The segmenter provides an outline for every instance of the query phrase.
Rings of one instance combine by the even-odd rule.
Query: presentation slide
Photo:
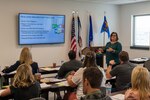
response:
[[[64,43],[65,39],[65,16],[63,15],[56,15],[40,14],[19,14],[19,44],[43,44],[60,43]]]

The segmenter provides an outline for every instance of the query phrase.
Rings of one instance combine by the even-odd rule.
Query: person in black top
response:
[[[86,68],[84,71],[83,76],[83,93],[86,95],[83,97],[81,97],[81,100],[111,100],[111,98],[105,94],[100,90],[100,86],[102,82],[103,75],[101,71],[98,71],[100,70],[96,67],[88,67],[90,68]]]
[[[76,59],[76,52],[72,50],[70,50],[68,54],[69,60],[70,58],[70,61],[63,63],[58,72],[57,78],[59,78],[59,79],[67,77],[67,75],[75,73],[75,71],[76,71],[82,66],[82,62],[77,60]],[[60,91],[59,91],[55,93],[57,94],[57,100],[61,100],[61,98]]]
[[[28,100],[32,98],[39,97],[40,93],[40,90],[41,88],[39,83],[35,81],[35,79],[31,71],[31,66],[27,64],[23,64],[19,66],[16,73],[14,77],[14,80],[11,86],[9,87],[0,94],[0,96],[4,97],[5,96],[9,95],[13,95],[14,99],[15,100]]]
[[[32,73],[34,74],[38,72],[39,71],[38,64],[37,62],[33,62],[31,53],[28,47],[24,47],[21,52],[20,57],[21,58],[17,61],[16,62],[16,63],[7,68],[3,69],[2,72],[5,73],[9,73],[16,70],[18,67],[20,65],[24,63],[29,64],[32,68]]]
[[[132,70],[137,66],[129,62],[129,57],[128,52],[124,51],[121,51],[119,54],[120,64],[113,68],[112,67],[115,62],[113,61],[114,60],[110,61],[110,64],[106,71],[106,76],[107,78],[111,78],[115,76],[116,76],[116,81],[115,86],[116,84],[116,89],[113,91],[119,91],[129,88],[129,86],[131,82],[131,76]]]
[[[72,50],[70,50],[68,54],[68,56],[70,60],[70,61],[63,63],[58,72],[58,78],[64,78],[68,73],[72,71],[76,71],[82,66],[82,62],[77,60],[76,59],[76,53]]]

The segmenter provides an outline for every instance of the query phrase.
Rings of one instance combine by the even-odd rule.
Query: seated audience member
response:
[[[11,86],[6,89],[2,92],[0,96],[2,96],[13,95],[14,99],[15,100],[28,100],[32,98],[39,97],[40,93],[40,84],[37,82],[35,80],[31,70],[31,66],[27,64],[23,64],[19,66],[16,73],[14,77],[14,80]]]
[[[16,62],[16,63],[7,68],[3,69],[2,72],[5,73],[9,73],[16,70],[18,67],[20,65],[24,63],[29,64],[32,68],[32,73],[34,74],[38,72],[39,71],[38,66],[39,65],[35,62],[33,62],[32,57],[32,56],[28,47],[24,47],[21,52],[20,57],[21,58],[17,61]]]
[[[138,66],[134,68],[132,72],[131,82],[132,84],[132,88],[126,91],[125,96],[125,100],[150,100],[150,75],[147,69],[143,67],[139,66]]]
[[[103,77],[103,75],[101,71],[99,71],[99,69],[95,67],[88,67],[90,68],[86,68],[84,71],[83,76],[83,93],[85,94],[85,98],[84,96],[81,100],[110,100],[112,99],[108,96],[102,93],[101,89],[100,91],[100,87]]]
[[[69,50],[68,56],[70,60],[70,61],[63,63],[58,72],[58,78],[64,78],[68,73],[72,71],[76,71],[82,66],[82,62],[77,60],[76,59],[76,54],[72,49],[70,52]]]
[[[76,96],[74,96],[78,99],[80,99],[83,95],[84,97],[83,92],[83,73],[86,68],[93,67],[98,67],[96,64],[96,56],[94,52],[93,51],[89,51],[89,53],[88,51],[85,57],[85,60],[83,66],[83,67],[76,71],[77,72],[73,75],[69,75],[67,78],[68,84],[72,87],[76,87],[77,86]],[[106,79],[103,78],[102,83],[105,83],[102,85],[100,86],[105,86]],[[101,71],[100,69],[99,71]]]
[[[106,76],[107,78],[111,78],[115,76],[116,76],[116,90],[114,91],[118,91],[123,90],[127,88],[131,81],[131,75],[132,71],[135,66],[135,65],[129,62],[129,56],[127,52],[125,51],[121,51],[119,54],[120,64],[115,67],[112,69],[112,65],[114,64],[114,61],[110,61],[110,65],[108,67],[106,71]]]

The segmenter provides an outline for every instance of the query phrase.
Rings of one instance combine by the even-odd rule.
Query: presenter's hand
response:
[[[110,48],[108,48],[107,51],[110,52],[114,51],[114,49]]]
[[[114,59],[113,61],[112,59],[109,63],[110,65],[114,65],[115,63]]]

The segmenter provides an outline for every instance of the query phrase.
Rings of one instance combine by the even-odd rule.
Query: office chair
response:
[[[145,61],[143,67],[147,68],[149,71],[150,73],[150,60],[146,60],[148,61]]]

